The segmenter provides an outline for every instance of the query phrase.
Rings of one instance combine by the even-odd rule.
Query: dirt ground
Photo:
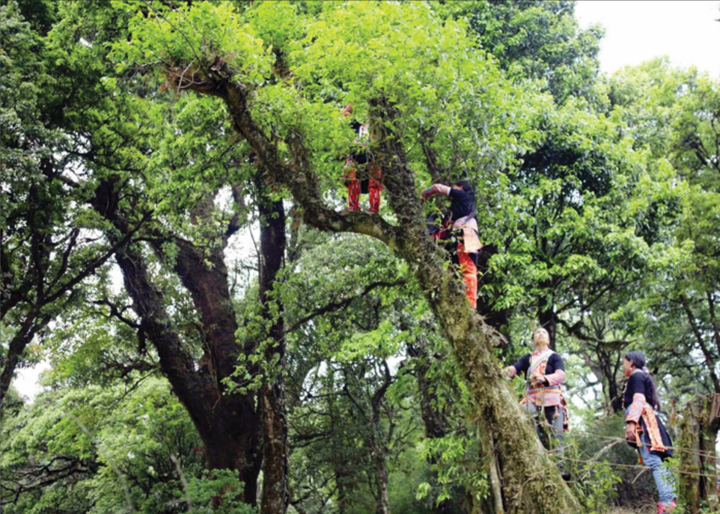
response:
[[[617,507],[608,511],[608,514],[655,514],[657,509],[656,505],[650,504],[643,506],[636,509],[623,508]]]

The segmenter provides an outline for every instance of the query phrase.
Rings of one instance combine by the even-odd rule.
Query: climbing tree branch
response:
[[[225,64],[216,62],[210,69],[209,76],[201,83],[183,81],[180,70],[176,68],[167,70],[169,81],[174,81],[178,89],[190,89],[200,94],[220,97],[226,104],[235,128],[248,142],[257,156],[263,169],[274,183],[281,184],[288,188],[297,202],[302,208],[305,222],[319,229],[332,232],[352,232],[368,235],[384,242],[392,248],[397,245],[398,228],[394,227],[378,215],[358,212],[343,214],[327,207],[322,201],[317,179],[313,173],[301,137],[298,133],[292,133],[286,141],[293,151],[293,160],[287,163],[280,157],[276,143],[258,126],[250,114],[248,107],[248,90],[236,80]]]

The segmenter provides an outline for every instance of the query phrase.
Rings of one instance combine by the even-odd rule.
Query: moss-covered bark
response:
[[[698,453],[682,451],[680,457],[680,470],[679,497],[681,504],[685,506],[688,513],[695,514],[699,512],[701,499],[700,490],[700,479],[699,475],[702,465]],[[690,402],[684,412],[680,427],[680,438],[678,442],[680,449],[699,449],[701,437],[701,410],[696,402]]]
[[[284,307],[281,299],[273,298],[273,292],[284,262],[286,242],[285,212],[281,201],[271,201],[266,191],[258,207],[262,220],[260,230],[260,254],[259,291],[263,319],[272,321],[267,332],[274,342],[264,349],[266,362],[272,362],[277,358],[277,372],[270,370],[265,374],[259,398],[263,446],[263,487],[261,499],[261,513],[266,514],[284,514],[287,510],[290,499],[288,481],[288,426],[286,416],[286,396],[284,372],[286,344],[284,326]]]
[[[711,500],[711,493],[715,488],[715,480],[717,460],[715,456],[715,442],[718,430],[716,398],[719,395],[709,395],[697,398],[686,405],[680,424],[680,437],[678,441],[680,466],[679,486],[678,490],[680,503],[688,514],[699,514],[702,508],[707,506]]]
[[[445,336],[450,343],[468,385],[473,391],[478,407],[478,417],[482,430],[492,433],[497,449],[504,461],[504,492],[508,512],[556,513],[577,510],[577,504],[521,411],[514,394],[501,374],[501,367],[492,353],[493,343],[497,336],[492,329],[470,308],[460,284],[444,265],[444,256],[426,234],[423,214],[413,174],[408,167],[404,150],[398,139],[387,127],[392,126],[397,116],[392,106],[380,98],[371,107],[377,130],[378,154],[383,165],[385,186],[388,191],[389,202],[398,219],[400,227],[396,236],[397,246],[396,250],[411,266]]]

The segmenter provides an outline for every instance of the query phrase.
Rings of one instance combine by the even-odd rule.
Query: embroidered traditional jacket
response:
[[[641,370],[635,369],[628,379],[623,395],[623,404],[626,422],[635,422],[636,442],[628,441],[631,446],[636,447],[640,444],[647,445],[652,453],[656,453],[663,457],[672,456],[671,441],[663,424],[657,416],[653,407],[655,401],[649,375]]]
[[[529,401],[538,406],[554,406],[561,405],[562,390],[561,385],[566,376],[562,359],[559,355],[548,348],[541,353],[537,351],[526,355],[513,365],[513,377],[518,373],[525,373],[527,383],[525,401]],[[548,380],[548,385],[532,383],[528,380],[533,374],[543,376]]]
[[[520,404],[530,402],[541,408],[550,407],[556,407],[562,409],[564,416],[564,430],[569,432],[569,414],[566,401],[562,393],[561,385],[566,376],[561,356],[549,349],[542,352],[535,351],[525,356],[512,365],[511,379],[518,373],[526,373],[526,394]],[[528,379],[534,374],[542,376],[547,379],[548,384],[532,382]]]

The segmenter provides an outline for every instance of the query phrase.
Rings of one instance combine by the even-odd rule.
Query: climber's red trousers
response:
[[[348,211],[360,211],[359,201],[361,192],[361,182],[356,177],[355,165],[351,159],[348,159],[343,170],[343,176],[348,188]],[[368,187],[369,205],[369,212],[378,214],[380,205],[380,193],[384,189],[380,181],[381,173],[380,169],[371,165],[370,170],[370,175]]]
[[[476,309],[477,301],[477,267],[467,252],[465,252],[463,246],[459,244],[457,253],[460,265],[460,271],[462,274],[465,285],[466,295],[474,311]]]
[[[369,212],[378,214],[380,205],[380,194],[382,187],[380,183],[373,179],[369,179],[368,193],[369,197]],[[350,211],[359,211],[360,209],[359,200],[361,189],[359,180],[351,180],[348,184],[348,206]]]

